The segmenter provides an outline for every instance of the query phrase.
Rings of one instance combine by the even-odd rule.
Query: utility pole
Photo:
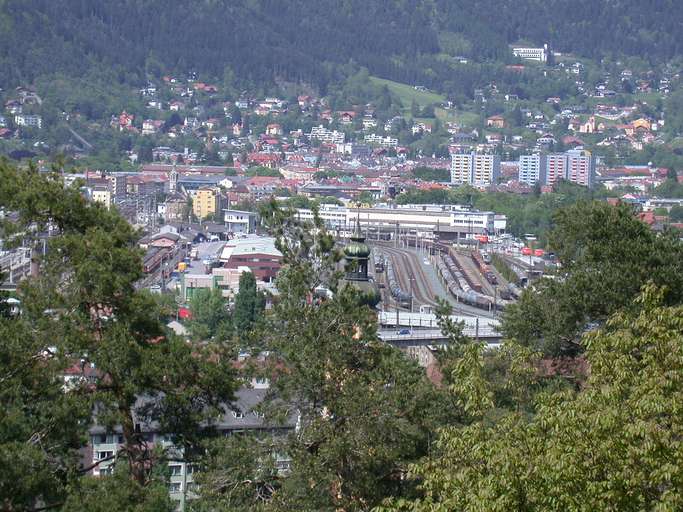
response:
[[[414,274],[410,279],[410,312],[413,313],[413,307],[414,299],[413,292],[413,288]]]

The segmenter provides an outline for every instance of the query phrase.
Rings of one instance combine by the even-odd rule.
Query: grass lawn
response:
[[[436,115],[442,122],[454,122],[467,127],[475,127],[479,122],[480,117],[474,112],[459,110],[447,110],[438,108],[434,110]]]
[[[417,91],[410,85],[370,76],[370,80],[377,85],[386,85],[391,92],[399,97],[407,114],[414,99],[421,108],[430,104],[445,102],[445,96],[432,92]],[[455,111],[439,108],[435,108],[435,115],[443,122],[455,122],[468,127],[472,127],[477,125],[479,121],[479,115],[472,112],[460,110]],[[417,118],[416,122],[422,121],[430,123],[430,119]]]
[[[399,97],[404,108],[410,109],[413,99],[421,107],[431,104],[445,101],[445,96],[432,92],[416,91],[413,86],[375,77],[369,77],[374,84],[382,86],[386,85],[390,91]]]

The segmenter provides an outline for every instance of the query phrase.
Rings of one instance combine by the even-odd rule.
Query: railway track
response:
[[[413,278],[413,290],[414,310],[417,311],[420,305],[427,305],[433,307],[437,305],[436,297],[442,297],[450,303],[454,313],[470,316],[494,316],[491,312],[456,300],[445,288],[436,290],[434,288],[433,280],[429,279],[425,270],[421,255],[413,252],[413,249],[395,248],[380,242],[374,244],[397,269],[396,278],[402,289],[410,291],[410,279]],[[438,285],[442,286],[440,279]]]
[[[385,252],[395,266],[395,268],[401,270],[396,272],[397,279],[404,290],[408,291],[412,290],[414,309],[419,309],[419,306],[426,305],[433,307],[437,305],[433,291],[430,286],[419,261],[416,261],[418,256],[398,249],[384,249]],[[411,281],[413,285],[411,288]]]

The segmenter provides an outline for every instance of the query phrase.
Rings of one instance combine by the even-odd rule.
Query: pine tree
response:
[[[235,304],[233,320],[235,329],[238,333],[245,333],[251,328],[260,316],[263,311],[265,304],[264,296],[257,291],[256,280],[254,274],[250,272],[245,272],[240,275],[239,284],[239,290],[235,298]]]
[[[16,220],[3,223],[3,238],[12,233],[22,233],[25,243],[36,244],[35,235],[51,231],[45,256],[35,255],[38,275],[24,281],[17,292],[23,309],[19,317],[1,319],[0,360],[2,380],[2,424],[11,427],[0,429],[0,456],[3,460],[0,501],[8,510],[57,507],[66,497],[73,510],[86,503],[92,486],[108,487],[107,481],[84,483],[78,478],[94,466],[81,468],[76,452],[87,439],[89,427],[95,423],[108,429],[119,427],[124,442],[113,456],[117,469],[125,472],[132,488],[129,495],[145,498],[145,489],[158,484],[157,470],[164,466],[168,453],[154,449],[146,442],[140,425],[156,424],[161,432],[172,435],[177,446],[189,457],[226,401],[230,401],[236,383],[223,345],[189,345],[164,327],[158,305],[151,294],[137,290],[135,284],[142,276],[141,253],[136,247],[137,233],[117,212],[86,202],[77,186],[66,187],[57,175],[42,176],[35,168],[20,171],[0,162],[0,208],[18,214]],[[63,383],[67,368],[76,379]],[[135,503],[120,503],[117,508],[135,508]]]

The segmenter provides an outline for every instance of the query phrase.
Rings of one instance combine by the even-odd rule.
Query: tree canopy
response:
[[[643,510],[676,510],[683,506],[683,467],[681,463],[681,423],[679,411],[683,397],[683,308],[666,306],[663,292],[650,284],[636,299],[637,307],[613,315],[603,328],[585,336],[586,359],[591,368],[590,376],[581,390],[543,393],[537,396],[534,416],[512,412],[498,418],[496,422],[476,421],[463,428],[451,427],[442,430],[434,451],[428,459],[412,467],[411,475],[419,484],[420,498],[413,500],[393,500],[390,506],[376,510],[428,511],[465,510],[505,511],[510,510],[551,511],[604,510],[636,511]]]
[[[673,233],[658,235],[636,218],[628,205],[612,206],[604,202],[581,202],[557,211],[554,217],[555,226],[550,233],[550,248],[554,251],[562,265],[560,275],[555,279],[543,278],[524,292],[519,302],[510,306],[504,314],[502,327],[505,335],[554,355],[578,353],[583,349],[580,339],[583,332],[631,303],[643,285],[651,281],[666,291],[664,296],[669,304],[683,303],[683,246]]]
[[[232,368],[220,345],[191,345],[171,333],[165,326],[159,305],[151,294],[137,290],[135,284],[142,276],[141,252],[135,245],[139,234],[116,212],[86,201],[77,186],[66,187],[58,176],[41,174],[33,168],[18,170],[2,162],[0,166],[0,208],[17,215],[3,220],[2,238],[11,241],[18,232],[25,243],[35,248],[40,244],[39,235],[48,233],[45,255],[33,250],[34,275],[22,282],[16,293],[21,303],[21,315],[0,317],[0,350],[2,369],[0,456],[3,462],[0,489],[0,501],[8,510],[32,510],[38,507],[56,508],[66,501],[70,510],[82,509],[92,498],[93,489],[99,486],[103,493],[110,483],[79,478],[99,464],[113,460],[130,487],[118,494],[124,502],[112,507],[134,509],[139,496],[141,509],[159,483],[157,469],[164,466],[168,453],[154,449],[145,441],[139,425],[154,423],[188,453],[195,447],[222,404],[229,403],[236,385]],[[90,435],[89,430],[94,425],[107,429],[120,428],[122,445],[111,457],[97,461],[94,466],[82,467],[78,451]]]

